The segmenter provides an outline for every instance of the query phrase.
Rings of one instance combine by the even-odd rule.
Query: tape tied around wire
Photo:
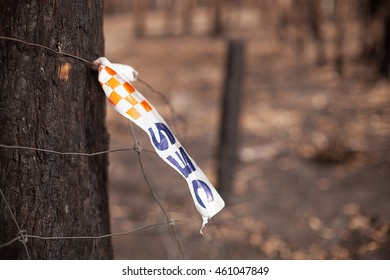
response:
[[[157,153],[163,160],[180,174],[186,181],[196,208],[202,217],[202,226],[200,231],[203,235],[202,230],[209,220],[224,208],[225,204],[223,200],[201,169],[189,155],[174,135],[166,122],[149,101],[139,92],[135,88],[131,83],[137,79],[138,72],[132,67],[127,65],[111,63],[106,57],[101,57],[94,61],[94,64],[98,66],[98,79],[109,101],[113,106],[116,111],[137,125],[148,134],[153,147]]]

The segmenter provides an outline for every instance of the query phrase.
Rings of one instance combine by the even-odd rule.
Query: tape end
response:
[[[200,233],[203,237],[204,235],[203,230],[206,225],[208,222],[208,217],[204,217],[203,215],[202,220],[202,225],[200,229]]]

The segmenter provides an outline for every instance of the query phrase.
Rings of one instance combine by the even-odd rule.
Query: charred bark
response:
[[[96,79],[97,74],[90,66],[75,59],[54,54],[43,49],[15,42],[0,40],[0,144],[26,146],[61,151],[95,152],[108,149],[108,137],[105,125],[105,98]],[[20,227],[29,235],[49,237],[72,236],[95,236],[110,233],[109,221],[107,185],[107,168],[108,160],[106,155],[91,157],[73,155],[68,156],[21,149],[0,149],[0,187],[5,196]],[[75,1],[51,1],[1,0],[0,8],[3,14],[0,20],[0,34],[36,43],[77,55],[91,61],[103,54],[103,35],[102,26],[103,0]],[[68,239],[44,240],[29,238],[26,244],[31,259],[101,259],[112,258],[111,239]],[[3,199],[0,196],[0,245],[16,237],[19,231]],[[0,259],[24,259],[28,257],[24,246],[18,241],[0,250]]]

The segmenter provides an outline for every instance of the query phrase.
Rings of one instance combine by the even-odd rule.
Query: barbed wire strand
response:
[[[168,224],[170,227],[180,252],[183,258],[186,259],[182,246],[178,238],[175,228],[175,221],[172,219],[154,191],[147,176],[142,160],[141,153],[142,150],[138,142],[131,123],[130,121],[131,132],[132,132],[134,143],[134,148],[130,149],[129,148],[123,149],[109,150],[93,153],[71,152],[61,152],[53,150],[21,146],[0,144],[0,147],[5,148],[32,150],[57,154],[64,155],[94,156],[108,153],[133,150],[137,152],[140,168],[146,183],[156,202],[167,218],[167,222],[163,224]],[[87,64],[95,69],[95,65],[91,62],[83,58],[69,53],[63,52],[59,48],[59,51],[43,45],[29,42],[20,39],[4,36],[0,36],[0,39],[21,43],[29,46],[38,47],[59,55],[74,58]],[[177,115],[172,105],[166,96],[161,92],[153,88],[150,84],[143,80],[138,78],[138,81],[146,86],[151,91],[159,95],[162,100],[170,107],[173,116],[177,116]],[[22,237],[27,237],[45,239],[59,239],[96,238],[100,238],[119,235],[123,233],[113,234],[106,235],[99,237],[42,237],[26,234]],[[22,232],[3,193],[1,192],[4,200],[19,230],[19,234]],[[17,237],[1,245],[0,248],[10,245],[21,238]],[[27,249],[26,242],[23,242],[24,246],[30,260],[30,256]],[[153,226],[153,225],[140,228],[140,230]],[[186,124],[185,120],[181,118],[182,122]],[[123,234],[128,234],[134,231],[131,231]],[[150,152],[152,151],[144,150]]]

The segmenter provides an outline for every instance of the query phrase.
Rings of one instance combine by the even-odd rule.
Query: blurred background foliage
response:
[[[179,140],[214,183],[218,182],[216,152],[220,142],[221,104],[226,63],[227,44],[231,38],[242,40],[245,45],[244,72],[241,109],[239,146],[231,185],[221,190],[228,206],[205,228],[205,238],[198,233],[200,221],[191,201],[185,182],[156,156],[143,153],[148,174],[158,196],[174,218],[183,219],[176,223],[177,234],[187,258],[250,259],[388,259],[390,255],[390,86],[390,1],[386,0],[236,0],[125,0],[105,0],[105,24],[106,56],[112,61],[131,65],[139,71],[142,78],[164,93],[174,111],[157,95],[141,84],[134,84],[155,106],[172,127]],[[110,202],[113,232],[123,231],[139,225],[156,223],[164,218],[146,188],[134,154],[110,154]],[[119,259],[152,259],[179,258],[178,248],[168,229],[154,229],[123,237],[114,237],[115,257]],[[127,123],[108,106],[108,121],[112,149],[132,144]],[[142,146],[149,147],[149,141],[142,131],[136,131]]]

